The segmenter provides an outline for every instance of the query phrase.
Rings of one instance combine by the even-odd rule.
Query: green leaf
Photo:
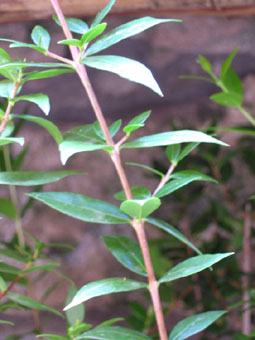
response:
[[[182,160],[184,158],[198,146],[199,144],[198,142],[195,142],[191,143],[185,146],[181,151],[179,155],[177,160],[178,162]]]
[[[165,282],[169,282],[174,280],[192,275],[212,266],[212,265],[229,256],[235,254],[232,252],[230,253],[208,254],[200,255],[190,258],[184,261],[170,269],[159,281],[160,283]]]
[[[184,170],[182,171],[176,172],[171,175],[170,180],[167,184],[166,184],[156,193],[156,197],[162,197],[174,192],[175,191],[185,186],[194,181],[207,181],[215,183],[217,183],[217,181],[211,177],[204,174],[198,171],[192,170]]]
[[[63,39],[65,40],[61,40],[56,43],[66,45],[77,46],[79,49],[82,45],[82,44],[80,40],[76,39]]]
[[[215,102],[221,105],[231,107],[238,107],[242,105],[242,96],[239,95],[239,94],[232,92],[221,92],[210,96],[210,99]]]
[[[19,268],[15,267],[5,263],[1,263],[0,261],[0,273],[6,273],[11,274],[18,275],[18,274],[20,270]]]
[[[0,97],[6,98],[10,98],[11,95],[14,89],[14,82],[11,80],[8,79],[0,81]]]
[[[74,327],[79,324],[80,324],[84,321],[85,315],[85,308],[83,304],[81,304],[67,310],[66,312],[66,316],[69,324],[73,327]],[[77,288],[73,285],[72,285],[68,293],[65,304],[69,304],[72,300],[73,298],[77,293]]]
[[[69,73],[76,72],[72,69],[54,69],[50,70],[47,70],[38,72],[38,71],[31,72],[25,75],[27,76],[23,79],[23,82],[27,82],[25,81],[40,79],[49,78],[64,74]]]
[[[235,49],[230,53],[226,59],[222,64],[220,78],[222,81],[226,73],[231,65],[231,64],[239,49],[237,48]]]
[[[12,58],[11,57],[4,49],[0,48],[0,64],[3,64],[12,62]]]
[[[167,146],[166,150],[166,154],[170,163],[178,164],[178,159],[180,155],[181,149],[181,148],[180,144],[175,144]]]
[[[10,117],[22,119],[32,122],[33,122],[41,126],[47,130],[52,137],[56,142],[58,144],[59,144],[63,141],[63,137],[60,131],[56,125],[50,121],[44,118],[30,115],[21,115],[23,114],[16,115],[14,114]]]
[[[127,165],[130,165],[140,167],[147,170],[152,172],[157,175],[163,178],[164,178],[164,173],[161,172],[148,166],[142,164],[131,162],[126,162]]]
[[[41,334],[36,336],[39,338],[40,337],[46,338],[52,340],[68,340],[68,339],[62,336],[53,334]]]
[[[78,340],[79,339],[89,339],[110,340],[152,340],[151,338],[137,331],[132,330],[127,328],[115,326],[111,326],[107,327],[97,327],[92,330],[86,332],[75,338]]]
[[[144,220],[147,222],[154,226],[155,226],[163,230],[171,235],[175,238],[177,239],[188,246],[196,252],[196,253],[201,254],[202,254],[200,250],[195,246],[178,230],[171,225],[166,222],[155,218],[149,217]]]
[[[127,142],[122,145],[121,148],[143,148],[169,145],[190,142],[209,143],[213,143],[221,145],[227,146],[227,144],[220,141],[211,136],[199,131],[187,130],[178,130],[180,131],[165,132],[157,134],[141,137],[132,141]]]
[[[0,324],[7,324],[12,326],[16,325],[12,322],[4,320],[0,320]]]
[[[105,321],[102,323],[96,326],[96,328],[110,326],[115,323],[118,322],[126,320],[123,318],[113,318],[111,319],[110,319],[106,321]]]
[[[136,187],[131,187],[131,192],[134,198],[135,199],[139,200],[142,199],[146,199],[151,197],[151,193],[150,190],[144,187],[138,186],[134,186]],[[114,195],[114,198],[121,201],[125,201],[126,200],[126,196],[124,191],[120,191]]]
[[[146,17],[134,20],[133,20],[116,28],[99,39],[92,45],[87,49],[86,54],[88,56],[99,52],[123,40],[140,33],[152,27],[161,23],[172,22],[170,21],[180,22],[180,20],[172,19],[157,19],[150,17]]]
[[[17,172],[0,172],[0,184],[10,185],[23,186],[31,186],[45,184],[55,182],[64,178],[70,175],[81,174],[85,174],[83,173],[85,172],[64,170],[65,171],[45,172],[31,172],[29,171],[25,172],[21,171]]]
[[[208,59],[207,60],[204,56],[200,55],[197,60],[200,65],[201,66],[203,70],[211,75],[213,74],[212,67],[212,66]]]
[[[159,207],[161,203],[159,199],[155,197],[156,198],[151,198],[136,200],[127,200],[122,203],[120,207],[121,210],[128,215],[139,220],[146,217],[159,208]]]
[[[89,29],[88,25],[82,20],[81,19],[66,17],[65,18],[70,31],[75,33],[82,34],[86,33]],[[56,23],[60,26],[61,26],[59,20],[56,15],[53,15],[53,18]]]
[[[226,313],[225,311],[210,311],[188,317],[178,323],[173,329],[169,336],[169,340],[183,340],[189,338],[189,337],[202,331],[212,324],[214,322],[220,317]]]
[[[144,126],[145,124],[145,122],[149,117],[151,113],[151,111],[150,110],[138,115],[129,122],[123,129],[123,131],[129,135],[132,132]]]
[[[45,52],[45,49],[42,48],[33,44],[30,44],[26,43],[13,40],[13,42],[8,46],[11,48],[29,48],[37,51],[43,53]]]
[[[0,146],[1,146],[13,143],[17,143],[21,145],[24,145],[24,138],[20,137],[22,138],[18,137],[20,138],[8,137],[10,138],[4,138],[0,137]]]
[[[32,299],[17,293],[13,293],[9,292],[7,295],[7,296],[10,300],[19,304],[30,309],[40,310],[47,311],[51,312],[61,317],[63,317],[62,313],[61,313],[55,309],[40,303]]]
[[[53,271],[51,270],[57,266],[60,266],[60,263],[56,262],[52,262],[50,263],[43,263],[45,264],[31,266],[30,268],[26,269],[20,271],[20,274],[24,274],[37,271],[42,271],[40,270],[47,271]]]
[[[64,63],[46,63],[28,62],[9,62],[11,63],[1,64],[0,67],[0,73],[2,69],[9,69],[24,68],[28,67],[41,68],[56,68],[60,67],[69,68],[73,68],[69,65]]]
[[[92,28],[82,36],[81,40],[82,44],[83,45],[88,43],[94,39],[98,36],[102,34],[106,28],[107,24],[105,23],[101,23],[103,24],[98,24],[98,25]]]
[[[136,273],[145,276],[147,276],[146,270],[144,264],[143,258],[140,247],[137,242],[132,239],[123,236],[113,235],[108,236],[103,236],[103,239],[106,246],[112,254],[123,266]]]
[[[243,97],[243,89],[241,81],[239,77],[235,71],[230,67],[229,68],[227,72],[226,72],[222,81],[224,85],[228,92],[232,93],[232,92],[237,94],[237,97],[239,94],[239,97]]]
[[[2,138],[5,137],[9,137],[13,132],[15,128],[15,127],[12,121],[10,120],[9,120],[6,125],[4,130],[1,136]]]
[[[0,74],[1,74],[6,78],[11,79],[9,80],[15,81],[17,79],[18,75],[17,71],[16,70],[12,70],[0,69]],[[12,63],[12,58],[10,56],[4,49],[0,48],[0,64]],[[1,38],[0,40],[1,42]]]
[[[48,50],[50,43],[50,36],[47,30],[45,29],[41,26],[38,25],[34,27],[31,34],[31,37],[34,43],[39,47],[43,48],[44,50]]]
[[[4,215],[9,218],[14,219],[16,218],[17,214],[16,208],[15,207],[12,202],[8,199],[4,198],[0,198],[0,213]],[[0,172],[0,177],[1,175],[4,172]]]
[[[104,19],[111,9],[115,2],[115,0],[111,0],[103,9],[103,10],[98,13],[94,19],[91,25],[91,29],[92,28],[96,26],[101,23],[103,19]]]
[[[117,207],[109,203],[99,200],[88,197],[84,195],[72,193],[58,192],[46,192],[44,193],[32,193],[28,194],[29,196],[39,200],[51,207],[65,214],[81,220],[94,223],[115,224],[128,223],[130,219],[127,215],[123,214]]]
[[[1,292],[5,291],[8,287],[6,281],[2,278],[4,277],[0,276],[0,290]]]
[[[27,261],[27,257],[20,254],[19,251],[6,248],[0,248],[0,254],[5,257],[13,259],[19,262],[26,263]]]
[[[38,105],[41,110],[47,115],[49,114],[50,109],[50,105],[48,96],[44,94],[31,94],[29,95],[25,95],[13,98],[12,101],[16,103],[16,102],[25,100],[26,101],[32,102]]]
[[[77,293],[74,297],[72,301],[63,309],[66,310],[86,301],[92,298],[108,294],[135,290],[143,288],[147,288],[148,285],[145,283],[127,279],[115,278],[109,278],[111,279],[106,279],[94,282],[89,283],[82,287]]]
[[[122,120],[120,119],[116,121],[109,126],[109,131],[111,136],[114,137],[119,130],[121,126],[122,122]],[[105,137],[100,126],[99,122],[95,122],[94,124],[93,122],[93,129],[95,133],[100,139],[105,141]]]
[[[110,55],[99,55],[101,56],[87,57],[82,59],[82,63],[89,67],[95,68],[101,70],[112,72],[124,78],[137,83],[141,84],[150,88],[155,92],[161,96],[163,95],[159,87],[150,70],[145,66],[141,63],[132,59],[127,58],[118,56]]]

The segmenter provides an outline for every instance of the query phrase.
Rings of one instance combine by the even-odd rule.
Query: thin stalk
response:
[[[152,195],[153,198],[159,190],[166,184],[169,179],[170,176],[174,170],[177,164],[173,163],[172,163],[169,168],[166,174],[162,179],[157,187],[154,191]]]
[[[49,51],[49,50],[44,54],[47,56],[62,62],[68,64],[72,66],[74,66],[74,64],[73,60],[71,60],[67,58],[65,58],[54,53]]]
[[[249,112],[248,112],[241,106],[237,108],[239,109],[239,110],[251,124],[255,127],[255,119],[251,116]]]

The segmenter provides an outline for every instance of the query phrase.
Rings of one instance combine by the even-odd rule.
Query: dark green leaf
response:
[[[179,131],[165,132],[148,136],[141,137],[132,141],[124,143],[121,147],[124,148],[143,148],[169,145],[189,142],[210,143],[220,144],[225,146],[228,145],[218,140],[211,136],[199,131],[187,130],[181,130]]]
[[[175,145],[171,145],[167,146],[166,150],[166,154],[170,163],[178,164],[178,159],[180,155],[181,149],[181,148],[180,144],[173,144]]]
[[[63,170],[65,171],[45,172],[21,172],[23,171],[15,172],[0,172],[0,184],[10,185],[23,186],[31,186],[45,184],[55,182],[64,178],[70,175],[80,174],[84,174],[85,173],[79,171],[75,171]]]
[[[124,321],[124,318],[111,318],[113,319],[108,319],[110,320],[105,321],[102,323],[96,326],[96,328],[110,326],[115,323],[117,322]]]
[[[56,125],[50,121],[44,118],[35,116],[18,114],[20,115],[12,115],[11,117],[22,119],[33,122],[41,126],[46,129],[56,142],[58,144],[59,144],[63,141],[63,137],[60,131]]]
[[[45,50],[48,50],[50,43],[50,36],[47,30],[45,29],[41,26],[38,25],[34,27],[32,31],[31,37],[34,43],[39,47],[40,47]]]
[[[81,40],[82,44],[83,45],[88,43],[94,39],[98,36],[102,34],[106,28],[107,24],[105,23],[101,23],[103,24],[98,24],[98,25],[92,28],[87,32],[83,35]]]
[[[14,89],[14,82],[12,80],[6,79],[1,81],[0,82],[0,97],[7,98],[9,98],[11,95]]]
[[[152,27],[161,23],[172,22],[170,21],[180,22],[180,20],[172,19],[157,19],[150,17],[145,17],[131,21],[116,28],[96,41],[96,42],[87,49],[86,55],[91,55],[101,51],[123,40],[140,33]]]
[[[159,199],[155,197],[154,198],[150,198],[137,200],[127,200],[122,203],[120,207],[121,210],[128,215],[139,220],[146,217],[159,208],[159,207],[161,203]]]
[[[237,107],[241,106],[242,102],[242,96],[236,93],[232,92],[221,92],[210,96],[210,99],[215,102],[221,105],[231,107]]]
[[[123,236],[112,235],[110,236],[104,236],[103,239],[106,246],[117,260],[127,268],[132,271],[143,276],[147,276],[146,270],[144,264],[143,257],[138,243],[131,239]]]
[[[83,304],[81,304],[79,305],[74,307],[67,310],[66,313],[67,319],[69,324],[73,327],[74,327],[79,324],[80,324],[84,321],[85,315],[85,308]],[[72,285],[68,293],[65,304],[69,304],[77,293],[77,288],[73,285]]]
[[[26,256],[20,254],[17,250],[14,250],[6,248],[0,248],[0,253],[2,256],[16,260],[16,261],[26,263],[27,261],[27,257],[24,257]]]
[[[0,262],[0,273],[6,273],[11,274],[18,275],[18,274],[20,270],[19,268],[15,267],[5,263]]]
[[[131,291],[143,288],[147,288],[148,285],[145,283],[127,279],[115,278],[109,278],[111,279],[106,279],[94,282],[89,283],[82,287],[77,293],[74,297],[72,301],[63,309],[66,310],[95,297],[109,294],[114,293],[122,292]]]
[[[144,126],[145,121],[148,119],[151,113],[151,111],[147,111],[141,114],[140,114],[131,120],[123,129],[123,131],[129,135],[132,132]]]
[[[200,250],[191,243],[182,233],[171,225],[161,220],[150,217],[149,217],[144,220],[147,222],[154,226],[155,226],[165,231],[180,241],[188,246],[196,252],[196,253],[201,254],[202,254]]]
[[[39,265],[34,265],[27,269],[22,270],[21,269],[20,274],[24,274],[37,271],[42,271],[40,270],[46,271],[50,271],[55,268],[55,267],[60,265],[60,263],[56,262],[52,262],[50,263],[46,263]]]
[[[94,19],[91,25],[91,29],[92,28],[96,26],[101,23],[103,19],[104,19],[111,9],[115,2],[115,0],[110,0],[109,2],[102,11],[99,12]]]
[[[196,256],[188,259],[175,266],[168,271],[159,281],[160,283],[164,282],[168,282],[181,278],[192,275],[212,266],[212,265],[229,256],[234,254],[233,251],[232,253],[214,254],[205,254]]]
[[[214,322],[220,317],[226,313],[225,311],[208,311],[210,312],[206,312],[191,316],[186,318],[177,324],[173,329],[169,336],[169,340],[183,340],[189,338],[189,337],[202,331],[212,324]]]
[[[4,215],[9,218],[14,219],[16,218],[17,214],[16,208],[15,207],[12,202],[8,199],[4,198],[0,198],[0,213]],[[2,173],[4,173],[5,172],[0,172],[0,177]]]
[[[19,137],[19,138],[8,137],[10,138],[4,138],[0,137],[0,146],[1,146],[13,143],[17,143],[21,145],[24,145],[24,138],[20,137],[22,138]]]
[[[182,160],[184,158],[191,152],[200,144],[196,142],[192,143],[191,143],[187,145],[182,149],[178,158],[178,162]]]
[[[151,194],[150,190],[144,187],[138,186],[134,186],[136,187],[131,187],[131,192],[134,198],[135,199],[139,200],[140,199],[146,199],[151,197]],[[120,192],[115,194],[114,197],[116,199],[121,201],[125,201],[126,200],[126,196],[124,191],[122,191]]]
[[[112,72],[124,78],[137,83],[141,84],[150,88],[155,92],[161,96],[163,95],[159,87],[150,70],[145,66],[141,63],[135,60],[123,57],[112,55],[99,55],[101,56],[87,57],[81,61],[82,63],[89,67],[95,68],[101,70]]]
[[[82,20],[81,19],[66,17],[65,18],[70,31],[75,33],[82,34],[86,33],[89,29],[88,25]],[[56,23],[60,26],[61,26],[59,20],[56,15],[53,15],[53,18]]]
[[[95,328],[82,334],[75,339],[89,339],[110,340],[152,340],[151,338],[141,333],[127,328],[114,326],[111,326],[107,327],[103,327]]]
[[[25,95],[13,98],[12,101],[16,103],[16,102],[25,100],[26,101],[32,102],[38,105],[41,110],[47,115],[49,114],[50,108],[50,104],[48,96],[44,94],[31,94],[29,95]]]
[[[29,196],[39,200],[51,207],[65,214],[84,221],[95,223],[117,224],[122,223],[128,223],[130,219],[127,215],[123,214],[117,207],[109,203],[99,200],[87,197],[88,196],[73,193],[53,192],[48,192],[44,193],[32,193],[28,194]]]
[[[198,62],[204,71],[210,74],[211,76],[213,72],[212,71],[212,66],[208,59],[207,60],[204,56],[200,55],[198,58]]]
[[[231,65],[232,62],[238,51],[238,48],[235,49],[230,53],[226,59],[222,64],[220,78],[222,81],[226,73]]]
[[[53,69],[51,70],[47,70],[38,72],[38,71],[31,72],[26,75],[25,79],[22,80],[25,82],[31,80],[41,79],[54,77],[60,75],[68,73],[76,72],[72,69]]]

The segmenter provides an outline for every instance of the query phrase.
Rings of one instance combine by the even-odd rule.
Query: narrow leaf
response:
[[[96,328],[110,326],[115,323],[118,322],[126,320],[123,318],[113,318],[111,319],[110,319],[106,321],[105,321],[102,323],[96,326]]]
[[[141,137],[132,141],[127,142],[122,145],[122,148],[143,148],[169,145],[190,142],[209,143],[213,143],[221,145],[227,146],[227,144],[222,142],[211,136],[199,131],[187,130],[178,130],[180,131],[165,132],[148,136]]]
[[[222,64],[220,78],[222,81],[225,75],[232,63],[232,62],[236,55],[239,49],[237,48],[235,49],[230,53],[226,59]]]
[[[0,324],[7,324],[12,326],[16,325],[12,322],[4,320],[0,320]]]
[[[130,270],[140,275],[147,276],[146,270],[144,264],[143,258],[140,247],[137,242],[129,238],[122,236],[114,235],[109,236],[104,236],[103,239],[106,246],[110,251],[115,258],[124,266]]]
[[[177,239],[188,246],[196,252],[196,253],[201,254],[202,254],[200,250],[195,246],[178,230],[168,223],[158,219],[150,217],[149,217],[144,220],[147,222],[154,226],[155,226],[163,230],[171,235],[175,238]]]
[[[19,268],[15,267],[5,263],[0,262],[0,273],[6,273],[11,274],[18,275],[18,274],[20,270]]]
[[[14,82],[12,80],[6,79],[1,81],[0,82],[0,97],[7,98],[9,98],[11,95],[14,89]]]
[[[12,219],[15,219],[17,215],[17,212],[15,207],[12,202],[8,199],[4,198],[0,198],[0,213],[5,216]],[[3,172],[0,172],[0,177],[2,173]]]
[[[213,72],[212,71],[212,66],[208,59],[207,59],[203,56],[200,55],[198,58],[198,62],[204,71],[210,74],[211,76]]]
[[[130,165],[140,167],[153,173],[163,178],[164,178],[164,173],[161,172],[148,166],[142,164],[131,162],[126,162],[127,165]]]
[[[236,93],[236,95],[242,98],[243,96],[243,90],[242,83],[240,78],[237,74],[232,68],[233,67],[229,67],[229,68],[225,74],[223,80],[222,80],[224,84],[225,88],[227,88],[227,91],[231,93]]]
[[[180,22],[180,20],[172,19],[157,19],[150,17],[144,17],[139,19],[133,20],[116,28],[96,41],[96,42],[87,49],[86,54],[88,56],[99,52],[123,40],[140,33],[152,27],[161,23],[171,22]]]
[[[11,100],[16,103],[17,102],[23,100],[27,101],[32,102],[38,105],[41,110],[47,115],[49,114],[50,109],[50,105],[48,96],[44,94],[29,94],[31,95],[27,95],[16,97],[15,98]]]
[[[70,304],[69,304],[63,309],[66,310],[86,301],[94,297],[100,296],[113,293],[123,292],[135,290],[143,288],[147,288],[147,284],[145,283],[127,279],[115,278],[111,278],[89,283],[81,288],[74,297]]]
[[[36,336],[39,338],[41,337],[46,338],[52,340],[66,340],[68,339],[64,337],[59,335],[51,334],[41,334]]]
[[[60,67],[69,68],[73,68],[69,65],[64,63],[46,63],[28,62],[9,62],[11,63],[1,64],[0,67],[0,73],[2,69],[9,69],[24,68],[28,67],[41,68],[56,68]]]
[[[192,275],[212,266],[212,265],[229,256],[234,254],[232,251],[231,253],[215,254],[209,254],[199,255],[188,259],[175,266],[168,271],[159,281],[160,283],[164,282],[168,282],[181,278]]]
[[[180,157],[181,148],[180,144],[173,144],[175,145],[171,145],[167,146],[166,150],[166,154],[170,163],[175,163],[175,165],[178,161],[179,155]]]
[[[46,50],[36,45],[32,44],[25,43],[16,41],[14,41],[8,46],[11,48],[29,48],[37,51],[42,53],[46,52],[44,51]]]
[[[46,271],[50,271],[57,266],[61,265],[57,262],[52,262],[50,263],[43,263],[45,264],[31,266],[30,268],[26,269],[20,271],[20,274],[24,274],[37,271],[42,271],[40,270]]]
[[[88,25],[82,20],[80,19],[75,18],[65,17],[67,24],[71,32],[78,33],[78,34],[82,34],[86,33],[89,29]],[[61,23],[59,21],[59,20],[56,15],[53,15],[53,18],[56,23],[60,26],[61,26]]]
[[[94,19],[91,25],[91,29],[92,28],[96,26],[101,23],[103,19],[104,19],[111,9],[115,2],[115,0],[111,0],[103,9],[103,10],[98,13]]]
[[[24,145],[24,138],[21,137],[20,139],[20,137],[16,138],[12,137],[6,138],[1,138],[0,136],[0,146],[1,146],[13,143],[17,143],[21,145]]]
[[[122,130],[128,134],[129,134],[134,131],[135,131],[140,128],[144,126],[145,124],[145,122],[149,117],[151,113],[151,111],[147,111],[141,114],[140,114],[131,120]]]
[[[169,336],[169,340],[183,340],[202,331],[212,324],[214,322],[220,317],[226,313],[225,311],[210,311],[188,317],[178,323],[173,329]]]
[[[75,338],[78,340],[79,339],[88,339],[109,340],[152,340],[151,338],[137,331],[132,330],[127,328],[115,326],[111,326],[107,327],[97,327],[92,330],[86,332]]]
[[[38,46],[44,49],[44,50],[48,50],[50,43],[50,36],[47,30],[45,29],[41,26],[38,25],[34,27],[32,31],[31,37],[34,43]]]
[[[221,105],[229,107],[238,107],[242,105],[242,96],[236,93],[226,92],[221,92],[210,96],[210,99],[215,102]]]
[[[101,23],[103,24],[98,24],[98,25],[92,28],[86,33],[83,35],[81,40],[82,44],[82,45],[86,44],[90,42],[98,36],[102,34],[106,28],[107,24],[105,23]]]
[[[69,309],[66,311],[66,315],[68,322],[71,326],[75,328],[78,324],[82,324],[83,320],[84,322],[85,314],[85,308],[83,304],[81,304],[79,305]],[[65,304],[69,304],[72,300],[74,296],[75,296],[77,292],[77,288],[73,285],[72,285],[68,293]]]
[[[73,193],[57,192],[46,192],[44,193],[32,193],[28,194],[29,196],[39,200],[51,207],[65,214],[81,220],[94,223],[115,224],[128,223],[130,219],[127,215],[123,214],[117,207],[109,203],[99,200],[87,197],[88,196]]]
[[[22,80],[25,82],[31,80],[41,79],[54,77],[60,75],[68,73],[76,72],[72,69],[53,69],[51,70],[47,70],[38,72],[38,71],[28,73],[24,79]]]
[[[65,40],[61,40],[56,43],[66,45],[77,46],[79,48],[80,48],[82,44],[80,40],[76,39],[63,39]]]
[[[178,159],[178,162],[182,160],[184,158],[198,146],[200,144],[197,142],[193,142],[195,143],[191,143],[187,145],[181,150],[180,155],[179,154],[177,161]]]
[[[141,84],[150,88],[155,92],[161,96],[163,95],[159,87],[150,70],[145,66],[141,63],[132,59],[127,58],[118,56],[110,55],[99,56],[91,57],[87,57],[81,62],[89,67],[90,67],[105,71],[112,72],[124,78],[137,83]]]

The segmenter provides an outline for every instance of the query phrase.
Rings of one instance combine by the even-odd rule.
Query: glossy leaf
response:
[[[131,187],[131,192],[135,200],[136,199],[138,200],[143,199],[147,199],[151,197],[151,193],[150,190],[144,187],[138,186],[134,186],[136,187]],[[114,197],[116,199],[121,201],[125,201],[126,200],[126,196],[124,191],[120,191],[120,192],[115,194]]]
[[[8,79],[8,81],[6,78],[5,80],[1,80],[0,83],[0,97],[7,98],[9,98],[11,95],[14,89],[14,83],[13,81]]]
[[[77,337],[76,339],[89,339],[108,340],[152,340],[151,338],[137,331],[122,327],[114,326],[109,326],[107,327],[97,327],[92,330],[86,332]]]
[[[155,218],[149,217],[148,217],[144,220],[147,222],[154,226],[155,226],[163,230],[171,235],[180,241],[185,244],[199,254],[202,254],[200,250],[194,245],[178,230],[171,225],[166,222]]]
[[[30,298],[17,293],[9,292],[7,295],[7,296],[10,300],[15,302],[21,305],[30,309],[46,311],[48,311],[57,315],[61,317],[63,317],[63,316],[60,312],[55,309],[38,302]]]
[[[50,109],[50,105],[48,96],[44,94],[32,94],[28,95],[25,95],[17,97],[11,100],[16,103],[16,102],[25,100],[26,101],[32,102],[39,106],[39,107],[47,116],[49,113]]]
[[[165,282],[169,282],[174,280],[192,275],[212,266],[212,265],[229,256],[234,254],[233,252],[231,253],[207,254],[195,256],[184,261],[170,269],[159,281],[160,283]]]
[[[74,327],[79,324],[80,324],[84,321],[85,315],[85,308],[83,304],[81,304],[67,310],[66,312],[66,316],[69,324],[73,327]],[[77,292],[77,288],[73,285],[72,285],[68,293],[65,304],[69,304],[72,300],[74,296],[75,296]]]
[[[209,143],[213,143],[226,146],[227,144],[224,143],[211,136],[199,131],[187,130],[178,130],[180,131],[165,132],[157,134],[141,137],[132,141],[127,142],[122,145],[122,148],[143,148],[161,146],[171,145],[176,144],[190,142]]]
[[[92,298],[113,293],[131,291],[143,288],[147,288],[147,284],[145,283],[127,279],[115,278],[111,278],[89,283],[82,287],[76,294],[71,302],[63,309],[66,310],[86,301]]]
[[[134,131],[135,131],[140,128],[144,126],[145,124],[145,122],[149,117],[151,113],[151,111],[147,111],[141,114],[140,114],[131,120],[123,129],[124,132],[128,134],[129,134]]]
[[[210,74],[211,76],[212,74],[212,66],[208,59],[207,59],[203,56],[200,55],[198,58],[198,62],[204,71]]]
[[[24,138],[20,137],[12,137],[6,138],[0,137],[0,146],[1,146],[13,143],[17,143],[21,145],[24,145]]]
[[[113,45],[114,45],[123,40],[140,33],[152,27],[161,23],[172,22],[170,21],[180,22],[180,20],[172,19],[157,19],[150,17],[144,17],[139,19],[133,20],[116,28],[99,39],[92,45],[87,49],[86,54],[88,56],[99,52]]]
[[[188,317],[181,321],[174,327],[169,336],[169,340],[183,340],[202,331],[212,324],[214,322],[220,317],[226,313],[225,311],[210,311]]]
[[[8,199],[4,198],[0,198],[0,214],[4,215],[9,218],[14,219],[16,218],[17,214],[16,208],[15,207],[12,202]],[[0,177],[1,175],[4,172],[0,172]]]
[[[175,191],[185,186],[194,181],[207,181],[215,183],[217,183],[217,181],[211,177],[204,174],[198,171],[192,170],[184,170],[182,171],[176,172],[171,175],[171,178],[169,182],[164,185],[156,194],[157,197],[162,197],[174,192]]]
[[[172,163],[176,164],[178,161],[179,155],[180,157],[181,148],[180,144],[173,144],[175,145],[171,145],[167,146],[166,150],[166,154],[170,163]]]
[[[211,96],[210,97],[211,100],[221,105],[229,107],[237,107],[241,106],[242,102],[242,96],[239,95],[239,94],[231,92],[219,92],[221,93],[217,93]]]
[[[48,50],[50,43],[50,36],[47,30],[42,27],[43,26],[38,25],[34,27],[31,34],[31,37],[34,43],[39,47],[43,48],[44,50]]]
[[[120,207],[121,210],[128,215],[139,220],[146,217],[159,208],[159,207],[161,203],[159,199],[155,197],[153,198],[149,198],[141,200],[127,200],[122,203]]]
[[[101,56],[87,57],[81,61],[82,63],[89,67],[95,68],[97,69],[115,73],[121,77],[148,87],[161,96],[163,95],[159,87],[150,70],[145,66],[141,63],[135,60],[124,57],[117,56],[113,55],[99,55]]]
[[[220,77],[223,81],[223,79],[225,75],[232,63],[232,62],[238,51],[238,48],[235,49],[230,53],[226,59],[222,64]]]
[[[59,144],[63,141],[63,137],[60,131],[56,125],[50,121],[44,118],[30,115],[24,115],[21,114],[17,115],[13,115],[10,117],[22,119],[32,122],[33,122],[41,126],[47,130],[52,137],[56,142],[58,144]]]
[[[140,247],[138,243],[132,239],[123,236],[113,235],[108,236],[103,236],[103,239],[106,246],[110,251],[115,258],[124,266],[130,270],[140,275],[147,276],[146,270],[144,264],[143,258]]]
[[[64,170],[65,171],[45,172],[31,172],[29,171],[25,172],[21,171],[15,172],[0,172],[0,184],[20,186],[31,186],[45,184],[55,182],[60,180],[68,176],[77,174],[85,174],[83,173],[85,172]]]
[[[88,25],[82,20],[81,19],[66,17],[65,18],[70,31],[75,33],[82,34],[86,33],[89,29]],[[61,23],[59,21],[59,20],[56,15],[53,15],[53,18],[56,23],[60,26],[61,26]]]
[[[28,73],[23,80],[25,82],[31,80],[41,79],[54,77],[60,75],[68,73],[76,72],[72,69],[64,69],[59,68],[61,69],[52,69],[38,72],[38,71]]]
[[[109,203],[99,200],[88,197],[84,195],[72,193],[58,192],[47,192],[43,193],[31,193],[27,195],[41,201],[47,205],[65,214],[84,221],[95,223],[113,224],[128,223],[130,219],[127,215],[123,214],[117,207]]]
[[[94,19],[91,25],[91,29],[92,28],[96,26],[101,23],[103,19],[104,19],[111,9],[115,2],[115,0],[110,0],[108,4],[103,8],[103,10],[98,13]]]
[[[81,41],[82,45],[86,44],[90,42],[98,36],[102,34],[106,28],[107,24],[106,23],[102,23],[92,28],[82,36]]]

